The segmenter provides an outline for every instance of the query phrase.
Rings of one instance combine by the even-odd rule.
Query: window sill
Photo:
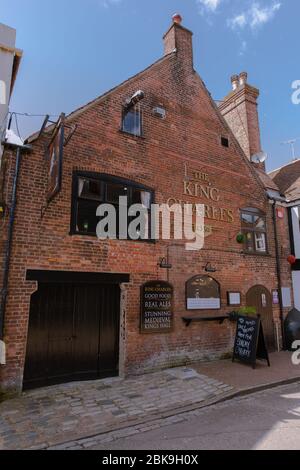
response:
[[[129,132],[125,131],[121,129],[120,128],[118,132],[124,135],[124,136],[133,138],[135,140],[140,140],[138,139],[145,140],[145,136],[143,135],[136,135]]]
[[[147,240],[143,239],[135,240],[129,238],[120,240],[121,239],[111,239],[109,238],[105,240],[99,240],[96,234],[87,233],[83,232],[71,232],[73,231],[69,232],[69,235],[73,237],[75,236],[78,237],[83,237],[87,239],[91,239],[97,241],[105,241],[124,242],[129,242],[144,243],[155,244],[156,242],[156,240],[150,239],[152,240]]]

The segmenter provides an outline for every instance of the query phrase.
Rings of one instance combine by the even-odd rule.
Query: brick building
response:
[[[286,198],[286,206],[288,211],[290,236],[291,254],[294,258],[292,265],[292,276],[295,307],[300,311],[300,160],[296,159],[284,166],[271,172],[269,175],[280,190],[280,191]]]
[[[77,126],[73,137],[64,148],[61,191],[49,202],[49,161],[44,155],[55,130],[49,126],[42,135],[31,136],[32,153],[23,156],[20,170],[5,317],[4,339],[7,347],[6,365],[0,366],[0,383],[3,391],[15,391],[27,387],[56,382],[118,374],[135,374],[206,359],[222,358],[232,351],[235,324],[221,317],[236,308],[228,303],[255,306],[262,315],[268,343],[273,349],[276,345],[276,331],[280,335],[280,315],[284,314],[271,292],[279,288],[277,272],[278,262],[281,266],[281,281],[286,288],[292,287],[286,258],[289,251],[286,218],[276,220],[278,235],[278,256],[276,260],[273,212],[269,194],[278,190],[262,169],[250,162],[250,156],[260,148],[257,102],[258,90],[249,85],[245,74],[233,78],[233,89],[218,109],[193,65],[192,33],[184,27],[177,16],[164,37],[165,55],[148,68],[70,115],[65,120],[66,126]],[[97,206],[102,202],[117,204],[117,196],[127,194],[131,202],[142,201],[147,207],[150,200],[160,203],[205,203],[205,247],[199,251],[186,251],[184,241],[99,240],[95,235]],[[172,328],[142,332],[140,321],[141,287],[149,281],[166,281],[175,289]],[[5,203],[9,206],[15,163],[14,153],[6,151],[7,168],[5,179]],[[8,214],[1,222],[1,242],[2,254],[7,236]]]

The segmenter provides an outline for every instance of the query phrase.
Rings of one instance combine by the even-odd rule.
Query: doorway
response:
[[[258,315],[260,313],[263,327],[266,344],[269,351],[274,351],[275,349],[274,327],[273,316],[272,301],[272,297],[269,291],[264,286],[258,285],[251,288],[246,295],[246,303],[248,307],[255,307]]]
[[[24,389],[80,380],[87,380],[118,375],[119,355],[120,294],[120,288],[118,284],[101,284],[40,282],[38,290],[31,297],[27,348],[24,375]]]

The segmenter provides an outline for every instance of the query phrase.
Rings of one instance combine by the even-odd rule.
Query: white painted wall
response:
[[[11,86],[12,72],[14,57],[14,53],[12,52],[6,51],[0,47],[0,136],[1,142],[3,134],[6,128],[9,99]],[[3,45],[7,47],[14,48],[16,40],[16,32],[14,29],[0,23],[0,45]],[[0,161],[2,152],[0,146]]]
[[[300,206],[296,206],[291,209],[292,217],[293,233],[294,239],[295,255],[297,259],[300,259]]]
[[[292,274],[293,281],[294,299],[295,308],[297,308],[300,312],[300,271],[293,271]]]

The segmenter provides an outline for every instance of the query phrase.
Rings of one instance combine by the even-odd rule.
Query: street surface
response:
[[[200,410],[198,415],[174,424],[157,428],[144,433],[140,433],[108,443],[93,446],[94,449],[113,450],[165,450],[169,449],[174,450],[204,450],[236,449],[244,450],[248,449],[271,450],[300,450],[300,383],[287,385],[254,394],[250,396],[237,398]]]

